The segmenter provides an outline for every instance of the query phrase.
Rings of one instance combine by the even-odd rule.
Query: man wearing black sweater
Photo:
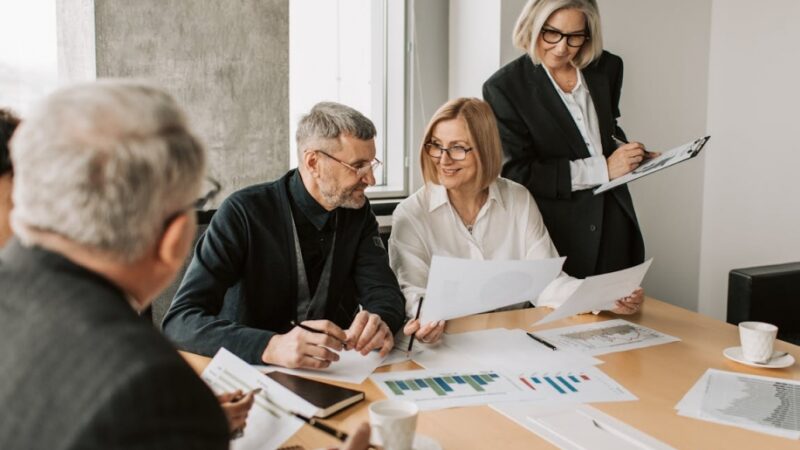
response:
[[[388,263],[388,256],[379,236],[377,222],[363,191],[375,182],[372,170],[381,163],[375,157],[375,128],[371,121],[355,110],[339,103],[319,103],[299,123],[297,134],[299,168],[274,181],[249,187],[232,194],[220,207],[197,245],[185,277],[163,322],[164,332],[183,349],[210,356],[223,346],[252,364],[268,363],[293,368],[325,368],[339,359],[338,351],[353,349],[364,354],[377,349],[384,355],[393,347],[393,335],[404,322],[404,299]]]

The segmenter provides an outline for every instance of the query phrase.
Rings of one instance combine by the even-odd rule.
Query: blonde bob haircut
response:
[[[535,65],[540,65],[541,61],[536,52],[536,48],[540,33],[545,23],[553,13],[561,9],[578,9],[584,14],[589,38],[580,49],[572,61],[573,65],[579,69],[583,69],[602,54],[603,48],[600,16],[596,0],[529,0],[518,17],[512,36],[514,46],[528,53]]]
[[[475,98],[457,98],[447,102],[438,109],[434,114],[426,129],[420,148],[420,161],[423,179],[427,183],[440,184],[434,158],[427,154],[426,145],[431,140],[433,131],[437,125],[441,122],[459,118],[463,119],[469,132],[470,142],[477,159],[477,183],[480,190],[485,189],[500,176],[502,164],[502,148],[495,117],[489,104],[482,100]]]

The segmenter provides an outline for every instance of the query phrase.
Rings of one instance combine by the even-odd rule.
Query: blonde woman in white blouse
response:
[[[425,186],[399,204],[393,215],[392,233],[389,243],[390,262],[406,298],[407,315],[413,318],[420,297],[424,295],[431,258],[435,255],[474,259],[531,260],[559,257],[534,200],[525,187],[499,176],[502,164],[502,149],[494,116],[488,103],[475,98],[459,98],[446,103],[434,115],[426,130],[420,151],[421,165]],[[559,306],[574,290],[580,281],[563,273],[539,296],[538,306]],[[410,320],[403,332],[425,342],[437,342],[445,329],[443,320],[422,325],[416,320]],[[643,291],[639,288],[628,297],[618,300],[613,312],[631,314],[638,311],[643,301]]]

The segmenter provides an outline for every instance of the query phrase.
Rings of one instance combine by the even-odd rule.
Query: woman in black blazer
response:
[[[622,269],[643,262],[644,244],[629,191],[625,185],[595,196],[591,188],[630,172],[651,155],[640,142],[624,143],[626,139],[616,120],[620,115],[618,106],[622,81],[622,59],[603,50],[598,9],[595,0],[529,0],[515,26],[514,44],[528,53],[498,70],[483,86],[483,96],[492,107],[498,122],[505,158],[502,175],[525,185],[535,197],[553,241],[560,254],[568,257],[563,270],[572,276],[583,277]],[[638,309],[644,294],[640,291],[631,300],[631,308]]]

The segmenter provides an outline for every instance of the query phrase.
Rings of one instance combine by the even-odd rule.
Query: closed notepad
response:
[[[293,392],[304,400],[317,408],[314,416],[324,418],[329,416],[343,409],[366,398],[363,392],[333,385],[310,379],[275,371],[266,374],[266,375]]]

